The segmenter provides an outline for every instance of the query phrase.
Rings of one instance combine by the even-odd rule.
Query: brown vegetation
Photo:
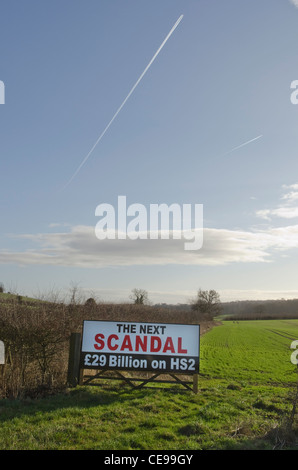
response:
[[[0,372],[0,397],[34,396],[55,391],[66,386],[70,335],[74,332],[81,332],[84,320],[136,321],[143,322],[176,323],[191,324],[200,323],[195,313],[189,310],[168,309],[136,304],[98,304],[89,300],[84,305],[72,303],[68,305],[62,303],[40,302],[14,298],[0,302],[0,339],[5,343],[6,364]],[[201,334],[208,330],[213,322],[201,322]]]

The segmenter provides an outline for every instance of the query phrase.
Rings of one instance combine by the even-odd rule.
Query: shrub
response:
[[[69,351],[69,339],[72,332],[82,332],[83,320],[137,321],[144,322],[187,323],[195,323],[194,312],[182,310],[173,310],[137,304],[96,304],[93,299],[88,299],[85,305],[71,303],[67,305],[60,303],[22,301],[24,302],[9,301],[0,303],[0,339],[5,343],[6,363],[3,376],[0,382],[0,397],[35,396],[46,390],[51,391],[65,387],[67,382],[68,357]]]

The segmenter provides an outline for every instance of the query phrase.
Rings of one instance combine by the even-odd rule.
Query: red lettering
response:
[[[114,350],[118,349],[118,345],[117,343],[113,345],[112,344],[112,340],[115,339],[113,340],[117,340],[120,338],[115,334],[113,334],[109,336],[107,341],[107,345],[108,349],[113,350],[111,351],[116,351]]]
[[[150,341],[150,351],[152,352],[156,352],[160,351],[162,344],[160,337],[155,336],[151,336]]]
[[[133,351],[132,345],[131,342],[129,335],[125,335],[121,348],[121,351],[125,351],[123,350],[128,349],[129,351]]]
[[[104,339],[104,335],[99,333],[95,335],[95,341],[100,344],[94,344],[94,348],[97,350],[100,350],[104,348],[104,342],[105,341],[101,340]],[[103,338],[101,339],[99,338]]]
[[[147,336],[144,336],[143,340],[139,335],[136,335],[136,339],[135,348],[136,351],[139,351],[139,347],[141,348],[143,352],[146,352],[147,350]]]
[[[182,338],[180,337],[178,337],[178,351],[176,352],[183,354],[187,354],[187,349],[182,349]]]
[[[172,352],[170,353],[175,353],[175,351],[172,339],[171,337],[167,337],[163,350],[164,353],[168,351]]]

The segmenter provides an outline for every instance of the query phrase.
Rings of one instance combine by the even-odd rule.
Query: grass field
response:
[[[209,377],[218,377],[227,379],[244,380],[256,383],[275,383],[279,384],[290,383],[297,380],[290,358],[292,352],[290,348],[292,341],[298,339],[298,320],[259,320],[257,321],[223,322],[222,326],[212,329],[201,341],[201,373]]]
[[[0,449],[78,449],[131,450],[144,449],[153,450],[228,449],[270,449],[282,444],[283,448],[296,448],[295,436],[286,434],[283,426],[293,407],[292,391],[297,380],[296,367],[290,362],[291,342],[298,338],[298,321],[276,321],[226,322],[214,328],[201,338],[201,374],[199,378],[199,391],[197,395],[179,388],[175,391],[144,389],[132,391],[127,385],[109,383],[103,387],[79,387],[51,397],[35,400],[0,400]]]

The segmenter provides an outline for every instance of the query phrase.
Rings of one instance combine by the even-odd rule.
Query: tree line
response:
[[[237,301],[222,303],[222,314],[225,315],[225,319],[237,320],[270,319],[281,319],[285,318],[292,319],[298,319],[298,299],[280,299],[276,300],[255,300]]]

